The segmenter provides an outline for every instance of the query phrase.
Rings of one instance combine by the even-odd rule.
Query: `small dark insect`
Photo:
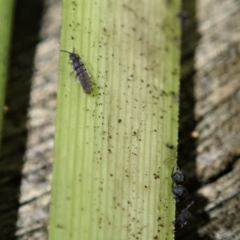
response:
[[[176,172],[172,174],[172,181],[176,184],[181,184],[186,182],[187,178],[185,174],[184,174],[178,167]]]
[[[178,14],[177,16],[179,17],[181,26],[182,28],[185,27],[187,22],[188,22],[189,18],[189,16],[187,12],[181,9]]]
[[[191,213],[188,211],[190,207],[195,203],[193,202],[191,202],[186,208],[181,211],[181,212],[177,217],[175,221],[175,225],[177,228],[181,228],[185,226],[186,225],[188,220],[192,217]]]
[[[65,52],[69,54],[69,58],[71,61],[71,63],[73,66],[74,71],[72,73],[71,71],[71,75],[75,70],[76,74],[76,79],[78,76],[78,78],[83,90],[86,94],[90,94],[93,90],[93,86],[92,83],[91,78],[80,57],[78,54],[74,53],[74,49],[73,48],[73,52],[69,52],[65,50],[60,50],[63,52]]]
[[[180,185],[175,185],[177,186],[173,186],[172,191],[175,196],[176,203],[180,203],[184,201],[185,200],[186,200],[188,193],[187,189],[184,186]]]

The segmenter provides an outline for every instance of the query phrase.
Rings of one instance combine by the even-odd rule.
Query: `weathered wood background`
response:
[[[183,5],[185,10],[189,12],[190,18],[183,31],[182,68],[181,97],[179,147],[179,164],[189,176],[187,186],[190,192],[189,201],[194,200],[195,204],[192,210],[193,218],[186,227],[177,233],[177,240],[200,239],[212,239],[227,240],[240,239],[240,221],[239,217],[240,209],[240,133],[240,1],[232,0],[204,0],[192,1],[186,0]]]
[[[12,50],[10,62],[10,77],[7,88],[6,109],[4,126],[3,153],[0,168],[1,173],[0,182],[0,189],[1,193],[0,204],[0,239],[32,239],[47,239],[47,230],[50,196],[50,185],[52,172],[54,128],[56,104],[57,77],[59,50],[61,7],[61,1],[57,0],[17,0],[16,3]]]
[[[189,190],[189,199],[179,209],[187,205],[192,199],[196,202],[191,210],[193,217],[185,227],[176,234],[176,238],[182,240],[195,239],[240,239],[240,220],[238,216],[240,212],[240,97],[240,0],[184,0],[183,8],[189,13],[189,18],[183,29],[182,52],[182,75],[180,105],[179,162],[179,166],[190,176],[186,185]],[[36,239],[47,239],[47,227],[50,197],[50,186],[52,166],[54,127],[56,103],[57,75],[61,10],[61,2],[57,0],[17,0],[15,26],[13,36],[12,51],[10,72],[5,111],[3,149],[0,166],[1,177],[0,182],[0,239],[15,239],[14,234],[18,240]]]

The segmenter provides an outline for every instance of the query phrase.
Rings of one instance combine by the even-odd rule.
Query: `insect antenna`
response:
[[[61,50],[59,51],[65,52],[69,54],[73,54],[70,52],[65,50]]]
[[[183,210],[188,210],[194,203],[194,201],[193,201]]]

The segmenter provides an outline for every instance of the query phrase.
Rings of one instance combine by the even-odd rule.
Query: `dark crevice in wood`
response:
[[[227,164],[226,164],[224,169],[221,171],[217,173],[219,174],[214,175],[209,178],[208,179],[204,184],[209,184],[214,182],[222,177],[227,174],[231,172],[234,168],[235,163],[240,159],[240,155],[235,155],[227,157]]]
[[[203,238],[198,233],[199,225],[205,225],[209,220],[209,216],[203,209],[207,204],[207,200],[206,198],[195,193],[201,186],[201,182],[198,180],[196,172],[196,150],[197,144],[196,139],[192,137],[192,133],[196,128],[197,122],[195,116],[195,111],[194,79],[195,73],[194,64],[195,48],[200,40],[200,36],[196,29],[197,29],[195,16],[196,8],[196,1],[187,1],[183,1],[183,7],[185,11],[189,12],[190,19],[188,25],[183,29],[182,44],[182,54],[181,61],[182,75],[180,89],[180,111],[179,124],[180,128],[179,133],[178,160],[178,165],[188,176],[188,180],[185,185],[189,192],[189,196],[186,202],[177,207],[177,212],[179,212],[188,205],[192,201],[196,202],[190,210],[192,217],[186,226],[176,232],[176,239],[196,239],[211,239],[208,235]],[[189,37],[189,36],[191,36],[191,43]]]
[[[47,232],[47,226],[45,227],[40,226],[40,227],[31,228],[31,230],[21,233],[23,234],[18,234],[18,238],[20,238],[24,236],[25,238],[25,236],[29,238],[27,239],[31,239],[32,236],[34,232]]]
[[[40,199],[41,197],[46,196],[50,194],[50,191],[46,191],[45,193],[39,196],[34,197],[23,202],[20,202],[22,203],[18,206],[22,206],[21,207],[25,205],[29,205],[28,204]]]

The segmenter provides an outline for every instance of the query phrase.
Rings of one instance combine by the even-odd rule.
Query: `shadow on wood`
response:
[[[22,166],[23,168],[27,136],[27,130],[26,126],[32,75],[34,70],[33,68],[33,64],[35,52],[35,48],[39,41],[39,31],[40,23],[43,11],[43,1],[41,0],[34,1],[30,0],[18,0],[16,3],[15,9],[11,49],[9,68],[9,79],[7,83],[5,106],[6,111],[4,115],[3,124],[2,154],[0,164],[0,196],[1,194],[0,203],[0,239],[15,239],[16,224],[18,211],[20,186],[21,182]]]

